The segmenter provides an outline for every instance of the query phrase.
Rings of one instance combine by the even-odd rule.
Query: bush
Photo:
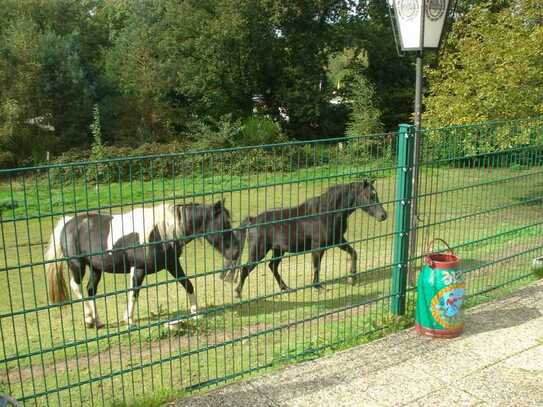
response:
[[[187,147],[177,143],[164,144],[154,143],[146,143],[135,148],[118,146],[102,146],[101,153],[104,161],[92,162],[93,150],[70,150],[55,158],[53,164],[67,164],[77,162],[90,161],[80,166],[70,166],[54,168],[52,172],[54,181],[62,182],[67,178],[83,178],[92,182],[96,181],[96,173],[100,174],[99,181],[122,181],[138,179],[142,178],[146,180],[153,178],[160,174],[167,178],[192,170],[194,164],[181,160],[177,156],[156,158],[152,156],[182,152]],[[117,158],[142,157],[137,159],[116,160]]]
[[[191,139],[190,146],[192,150],[205,150],[226,148],[230,148],[236,146],[236,141],[240,138],[241,126],[241,121],[232,119],[231,115],[227,115],[216,121],[212,121],[208,123],[197,122],[189,126],[190,138]]]
[[[0,151],[0,169],[5,169],[14,168],[17,164],[17,159],[15,155],[11,152],[7,151]]]
[[[465,165],[469,163],[476,166],[508,166],[514,163],[522,165],[529,165],[533,160],[533,155],[536,151],[535,146],[540,145],[543,137],[543,132],[541,126],[531,120],[512,121],[500,122],[468,126],[447,127],[442,129],[433,129],[425,130],[424,137],[426,144],[424,154],[427,160],[437,160],[442,159],[451,160],[454,165]]]
[[[375,94],[374,88],[368,80],[362,76],[358,76],[353,83],[349,92],[348,96],[350,100],[350,105],[352,110],[347,125],[347,135],[352,136],[359,136],[383,132],[383,126],[381,122],[381,112],[374,106]]]
[[[348,141],[345,150],[345,154],[353,163],[362,164],[370,163],[380,159],[391,160],[394,153],[393,149],[395,137],[393,133],[389,134],[385,134],[368,137],[355,138]]]
[[[204,172],[205,170],[212,171],[220,167],[232,174],[245,174],[249,171],[276,171],[285,169],[284,161],[289,157],[279,157],[270,149],[243,149],[236,152],[235,148],[239,147],[282,142],[287,141],[280,128],[274,121],[266,117],[258,116],[252,116],[245,121],[235,120],[229,115],[222,117],[219,121],[206,124],[202,123],[197,123],[191,127],[191,142],[188,149],[195,151],[230,148],[235,150],[227,152],[216,153],[212,152],[191,156],[186,156],[191,167],[186,169],[190,172],[196,166]]]
[[[279,125],[270,118],[261,116],[251,116],[242,125],[238,141],[237,139],[239,145],[257,145],[278,143],[288,141],[285,135],[281,133],[281,129]]]

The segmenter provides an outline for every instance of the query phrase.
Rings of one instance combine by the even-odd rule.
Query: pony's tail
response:
[[[64,222],[59,222],[51,237],[49,246],[44,259],[49,262],[46,265],[46,271],[49,289],[49,297],[50,303],[56,304],[65,302],[68,297],[68,291],[63,271],[64,269],[64,261],[55,261],[63,256],[60,240],[61,233],[64,226]]]
[[[230,283],[237,282],[240,271],[240,267],[241,259],[245,244],[248,228],[247,230],[247,226],[251,224],[255,221],[254,217],[249,216],[240,224],[239,229],[233,232],[236,236],[238,240],[240,245],[238,258],[234,261],[230,263],[231,269],[225,271],[221,274],[221,278],[225,281]]]

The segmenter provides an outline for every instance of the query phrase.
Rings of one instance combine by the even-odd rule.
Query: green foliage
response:
[[[281,132],[280,126],[270,118],[258,116],[250,116],[242,125],[240,135],[240,139],[236,141],[238,145],[256,145],[277,143],[286,141],[286,137]]]
[[[83,178],[89,181],[104,182],[117,182],[127,180],[141,179],[145,180],[153,178],[158,174],[164,174],[164,178],[174,178],[177,174],[188,173],[193,170],[193,166],[196,159],[192,160],[188,157],[182,161],[176,156],[168,157],[167,154],[176,153],[187,148],[174,142],[169,144],[151,143],[146,143],[136,147],[118,146],[111,146],[103,145],[101,149],[102,159],[113,159],[135,157],[144,157],[165,155],[165,157],[134,160],[113,160],[107,163],[101,163],[78,167],[76,166],[70,167],[56,168],[51,171],[53,181],[62,183],[65,179]],[[92,160],[93,150],[72,149],[55,158],[54,164],[70,163]]]
[[[435,129],[428,129],[424,131],[425,144],[423,153],[427,160],[445,159],[453,165],[488,166],[488,165],[509,167],[513,164],[523,166],[536,164],[540,148],[536,149],[543,141],[543,135],[540,124],[540,118],[514,121],[499,121],[484,123],[476,125],[454,126]],[[515,149],[511,147],[519,147]]]
[[[86,144],[94,90],[90,79],[88,62],[82,56],[83,51],[82,34],[89,19],[87,2],[75,2],[64,0],[55,0],[48,2],[33,0],[22,2],[6,0],[0,10],[0,93],[0,140],[4,151],[13,152],[20,160],[41,161],[45,159],[46,151],[65,148],[76,145]]]
[[[399,122],[410,121],[413,95],[413,57],[397,58],[385,2],[355,2],[351,0],[312,0],[301,2],[282,2],[247,0],[149,0],[133,1],[79,0],[3,0],[0,17],[0,166],[42,163],[49,152],[56,154],[75,148],[93,150],[92,159],[108,156],[100,145],[131,146],[178,143],[196,149],[262,144],[281,141],[379,132],[395,128]],[[444,58],[430,74],[430,87],[425,124],[429,126],[478,121],[490,118],[524,117],[543,113],[541,8],[537,0],[497,1],[476,5],[460,2],[453,31],[449,37]],[[505,132],[484,141],[467,137],[459,151],[473,152],[503,146],[512,141]],[[269,166],[256,157],[242,157],[264,168]],[[255,96],[259,95],[258,116],[254,116]],[[360,154],[369,146],[352,146]],[[92,107],[100,105],[99,120]],[[525,142],[520,138],[512,140],[513,146]],[[98,128],[101,142],[93,142]]]
[[[359,76],[366,78],[375,88],[374,106],[382,113],[382,121],[385,129],[396,131],[398,123],[408,123],[412,121],[415,73],[413,53],[406,53],[401,59],[397,54],[388,12],[387,1],[374,1],[370,2],[358,2],[358,17],[349,22],[345,28],[346,39],[362,56],[352,60],[350,67],[353,76],[351,80]]]
[[[354,73],[354,67],[359,66],[367,67],[367,56],[355,48],[346,48],[336,53],[331,55],[328,63],[327,76],[331,86],[333,86],[336,90],[340,90],[350,83],[351,80]]]
[[[91,160],[101,160],[105,157],[104,150],[104,146],[102,142],[101,126],[100,117],[100,110],[98,105],[95,105],[93,111],[93,121],[90,126],[90,128],[93,140],[91,147]]]
[[[520,0],[515,2],[489,1],[472,7],[454,25],[445,47],[446,51],[436,68],[429,72],[430,94],[426,101],[425,126],[430,127],[478,122],[494,119],[505,119],[543,115],[543,10],[539,1]],[[495,148],[505,148],[526,143],[526,134],[497,131],[483,136],[466,134],[463,139],[464,151],[469,153],[490,151]]]
[[[209,123],[196,122],[191,129],[191,136],[192,140],[191,145],[195,150],[202,150],[226,148],[230,148],[236,146],[236,141],[240,139],[241,129],[241,119],[232,119],[231,115],[227,115],[220,118],[220,120]]]
[[[90,126],[92,136],[92,140],[90,155],[90,159],[94,161],[99,161],[105,159],[105,152],[102,141],[100,111],[99,105],[95,105],[93,111],[93,120]],[[97,163],[93,168],[91,176],[94,182],[106,181],[110,178],[107,173],[106,164],[101,163]]]
[[[370,78],[381,64],[372,48],[384,48],[376,54],[393,56],[392,36],[385,35],[386,9],[346,0],[313,0],[300,3],[245,0],[205,0],[201,1],[145,0],[135,2],[95,0],[5,0],[0,12],[0,150],[4,153],[6,166],[14,156],[18,165],[43,162],[49,151],[54,154],[75,148],[87,148],[93,144],[93,106],[100,105],[100,136],[104,145],[133,146],[148,143],[196,142],[195,147],[246,145],[296,139],[340,136],[345,132],[347,106],[329,104],[337,80],[347,85],[361,75],[376,83],[378,95],[392,92],[380,92],[383,81]],[[254,95],[262,96],[259,112],[265,119],[253,117]],[[374,106],[382,110],[383,98],[374,96]],[[379,41],[367,40],[372,37],[381,37]],[[388,60],[388,67],[399,65]],[[101,155],[95,148],[94,159]]]
[[[192,141],[191,148],[197,150],[202,150],[226,148],[232,148],[238,146],[247,146],[276,143],[286,141],[286,137],[281,132],[281,128],[272,120],[266,117],[256,116],[251,116],[243,122],[239,119],[233,119],[231,115],[226,115],[217,121],[213,121],[209,124],[196,122],[190,131]]]
[[[122,400],[114,400],[110,405],[110,407],[160,407],[165,405],[169,402],[185,397],[186,395],[183,390],[175,390],[171,388],[164,388],[162,389],[154,390],[152,393],[143,395],[126,401]]]
[[[357,77],[352,85],[349,94],[351,108],[351,112],[347,126],[347,135],[352,136],[358,136],[381,132],[384,130],[380,119],[381,114],[377,108],[373,105],[374,95],[374,90],[371,84],[363,77]]]

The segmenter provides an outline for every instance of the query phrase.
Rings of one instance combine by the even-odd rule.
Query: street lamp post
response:
[[[452,0],[387,0],[390,10],[395,39],[401,51],[416,52],[416,75],[414,111],[415,115],[414,122],[415,136],[413,152],[413,163],[412,196],[410,218],[410,228],[409,253],[415,253],[417,240],[417,224],[418,214],[417,203],[421,141],[420,133],[421,129],[423,60],[423,50],[436,50],[440,47],[444,33],[444,29]],[[409,275],[414,276],[413,269]]]

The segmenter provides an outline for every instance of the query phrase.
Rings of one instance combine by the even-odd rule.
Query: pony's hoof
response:
[[[99,329],[104,327],[106,325],[100,321],[96,321],[92,320],[94,321],[86,321],[85,324],[87,328],[92,329],[92,328]]]
[[[241,299],[241,291],[235,290],[234,293],[234,297],[238,299]]]
[[[324,292],[329,290],[325,287],[325,286],[321,284],[318,284],[313,287],[319,291],[320,292]]]
[[[177,320],[176,320],[168,322],[164,324],[167,328],[171,329],[175,329],[179,327],[181,324],[185,323],[185,320],[181,319]]]
[[[346,282],[350,285],[354,285],[356,282],[356,278],[351,276],[347,278]]]
[[[286,286],[282,287],[281,286],[281,291],[284,292],[289,292],[293,290],[290,287]]]

